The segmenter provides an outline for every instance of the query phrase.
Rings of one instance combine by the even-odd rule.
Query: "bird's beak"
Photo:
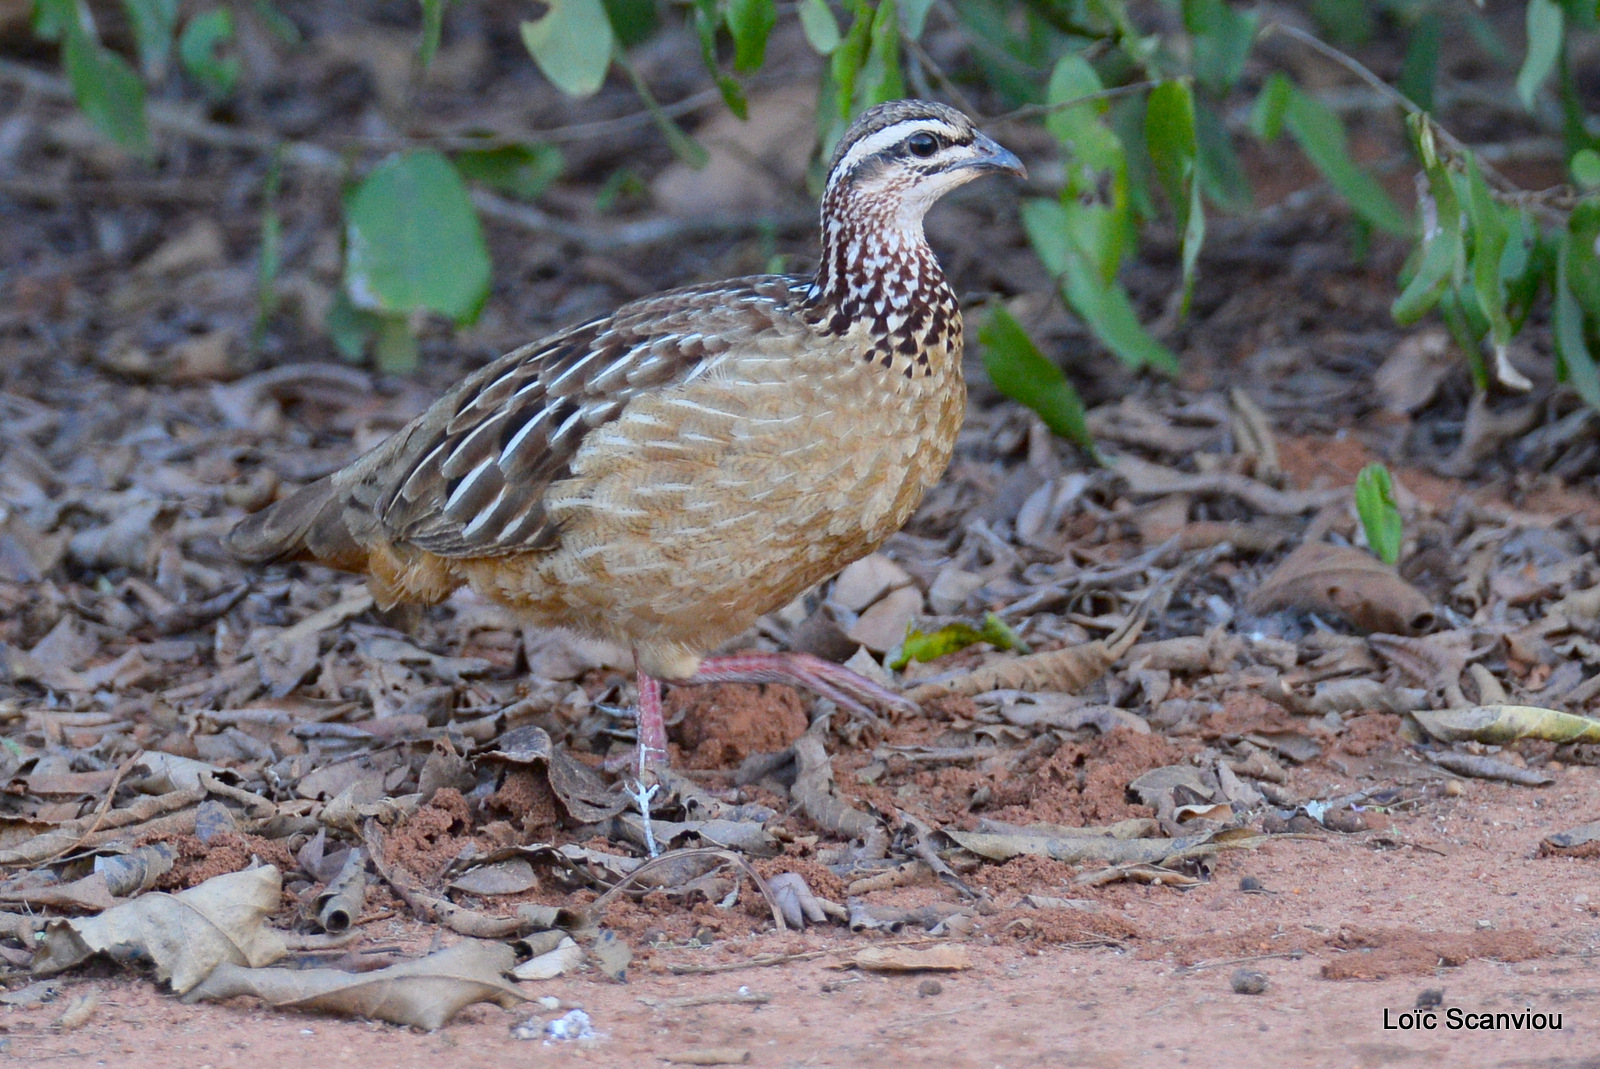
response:
[[[977,133],[972,144],[976,155],[960,165],[983,172],[993,171],[1012,174],[1020,178],[1027,178],[1027,171],[1020,159],[1012,152],[982,133]]]

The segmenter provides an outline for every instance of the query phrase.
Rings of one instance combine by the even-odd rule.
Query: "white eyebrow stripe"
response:
[[[833,174],[840,175],[847,173],[867,158],[891,147],[918,130],[938,133],[953,141],[961,140],[962,133],[945,121],[933,118],[919,118],[899,121],[863,139],[852,146],[834,169]]]

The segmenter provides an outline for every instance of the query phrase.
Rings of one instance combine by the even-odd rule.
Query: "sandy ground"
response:
[[[928,975],[879,975],[838,967],[863,940],[824,932],[729,939],[702,951],[664,950],[640,958],[625,985],[587,975],[524,986],[531,995],[560,998],[560,1009],[475,1006],[437,1033],[269,1011],[248,1000],[187,1007],[146,980],[68,979],[54,1003],[0,1010],[0,1050],[16,1064],[153,1066],[369,1065],[439,1069],[571,1062],[642,1067],[706,1048],[747,1049],[751,1065],[779,1067],[923,1064],[979,1069],[1002,1067],[1267,1064],[1366,1067],[1444,1063],[1566,1067],[1600,1064],[1600,928],[1591,859],[1539,857],[1539,840],[1600,808],[1600,774],[1582,766],[1558,772],[1556,785],[1537,791],[1467,781],[1460,796],[1438,798],[1379,833],[1273,840],[1255,851],[1224,854],[1212,881],[1188,891],[1126,885],[1057,891],[1090,899],[1137,934],[1119,947],[1073,948],[1021,935],[1011,911],[980,919],[969,945],[973,968],[936,977],[940,991],[926,994]],[[513,1038],[513,1025],[552,1018],[576,1005],[592,1015],[600,1039],[561,1043]],[[1451,1030],[1449,1013],[1523,1012],[1560,1015],[1560,1030]],[[762,953],[841,952],[769,967],[675,977],[670,964],[730,965]],[[741,992],[770,996],[767,1003],[652,1010],[640,1000]],[[1429,988],[1443,993],[1433,1030],[1395,1028]],[[85,1026],[63,1033],[54,1023],[75,997],[93,991],[100,1003]],[[379,920],[367,932],[374,940],[428,938],[409,922]],[[1260,995],[1235,994],[1231,977],[1241,966],[1263,973],[1268,985]],[[1439,962],[1475,953],[1487,955],[1452,967]],[[1261,891],[1239,890],[1246,876],[1260,882]]]

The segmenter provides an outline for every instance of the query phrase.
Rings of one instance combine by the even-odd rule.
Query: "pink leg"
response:
[[[638,774],[642,781],[648,770],[667,764],[668,755],[662,705],[660,681],[642,671],[637,671],[638,704]]]
[[[918,710],[915,704],[862,676],[839,665],[808,654],[779,652],[775,653],[747,653],[708,659],[702,662],[695,675],[680,682],[693,685],[721,682],[784,683],[800,687],[831,700],[843,708],[874,720],[873,705],[898,713],[914,713]]]

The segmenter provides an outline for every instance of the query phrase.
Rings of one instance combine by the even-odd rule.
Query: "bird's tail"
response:
[[[377,527],[371,513],[353,500],[347,488],[355,477],[348,468],[310,484],[240,522],[224,539],[225,547],[240,561],[254,564],[285,560],[310,560],[348,572],[365,573],[376,603],[384,609],[403,602],[438,603],[465,581],[448,560],[425,551],[391,544]]]
[[[289,496],[245,518],[224,539],[225,546],[236,558],[246,563],[261,563],[290,559],[313,559],[339,569],[359,572],[366,569],[368,553],[349,528],[344,498],[332,475],[309,484]]]

